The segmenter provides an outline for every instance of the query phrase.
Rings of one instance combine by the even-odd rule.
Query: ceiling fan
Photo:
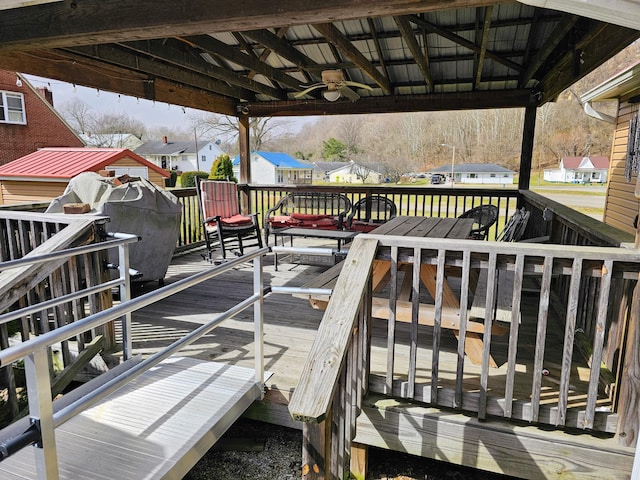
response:
[[[307,94],[311,91],[320,88],[327,88],[323,93],[325,99],[332,102],[337,100],[341,97],[345,97],[354,102],[361,97],[349,86],[361,88],[369,90],[374,90],[370,86],[361,83],[345,80],[342,70],[324,70],[321,75],[322,77],[322,82],[310,86],[304,90],[299,92],[294,95],[295,98],[299,98]]]

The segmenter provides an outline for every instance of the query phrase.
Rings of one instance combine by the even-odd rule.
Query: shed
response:
[[[128,175],[147,179],[160,187],[164,187],[164,179],[169,177],[169,173],[154,165],[138,155],[127,149],[93,148],[44,148],[15,160],[0,167],[0,203],[4,205],[34,202],[48,202],[63,194],[71,178],[83,172],[114,171],[115,176]]]

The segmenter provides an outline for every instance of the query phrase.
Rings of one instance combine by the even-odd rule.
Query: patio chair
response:
[[[498,241],[509,242],[515,242],[519,241],[524,233],[530,214],[525,208],[521,208],[512,215],[503,229],[499,234],[497,238]]]
[[[488,238],[488,232],[491,226],[496,223],[498,216],[498,209],[495,205],[487,204],[485,205],[477,206],[463,213],[459,218],[474,218],[474,224],[470,234],[469,238],[480,240],[484,240]]]
[[[262,247],[262,238],[260,234],[258,222],[256,214],[242,215],[239,210],[237,186],[234,182],[204,180],[196,177],[196,189],[199,207],[203,218],[204,234],[207,250],[207,254],[202,256],[208,261],[212,261],[213,252],[218,246],[221,250],[222,258],[226,259],[227,251],[232,251],[236,254],[243,255],[245,247],[252,246]]]
[[[362,232],[370,232],[382,224],[396,216],[397,212],[397,208],[394,202],[386,197],[378,195],[371,195],[358,200],[353,206],[351,212],[347,218],[346,225],[347,230]]]

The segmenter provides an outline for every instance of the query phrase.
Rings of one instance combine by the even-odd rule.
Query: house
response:
[[[299,161],[287,154],[282,152],[276,152],[252,151],[250,160],[252,175],[252,183],[269,185],[274,184],[311,184],[313,166]],[[233,170],[235,178],[240,178],[240,157],[238,154],[233,161]]]
[[[595,157],[563,157],[560,161],[560,165],[558,169],[544,169],[544,180],[551,182],[582,183],[606,183],[609,164],[609,157],[597,156]]]
[[[113,171],[116,177],[126,174],[137,177],[142,177],[161,187],[164,187],[164,179],[169,177],[169,173],[127,149],[80,148],[43,148],[0,167],[0,204],[10,204],[48,202],[62,194],[70,179],[82,172],[97,172],[101,170]]]
[[[360,183],[375,184],[380,183],[382,174],[366,166],[352,161],[347,162],[314,162],[314,180],[321,177],[320,181],[335,183]]]
[[[198,139],[185,141],[170,141],[167,136],[163,136],[162,140],[151,140],[144,143],[134,150],[134,152],[161,168],[165,169],[183,171],[201,171],[209,173],[216,158],[224,153],[218,146],[219,142]]]
[[[53,99],[51,91],[45,88],[36,88],[21,74],[9,71],[0,70],[0,165],[8,163],[44,147],[84,147],[84,142],[55,110],[53,106]]]
[[[143,141],[136,135],[129,133],[118,133],[116,134],[81,134],[80,136],[88,147],[109,148],[124,148],[133,151],[142,145]]]
[[[447,165],[436,168],[430,171],[431,174],[442,174],[450,179],[453,168],[456,183],[475,184],[499,184],[504,185],[513,183],[515,172],[504,167],[494,164],[458,164],[454,165]]]
[[[614,128],[613,140],[607,177],[608,179],[603,220],[606,224],[632,234],[637,234],[636,227],[638,212],[638,191],[640,155],[640,60],[581,96],[580,100],[586,114],[611,124]],[[602,102],[617,104],[615,117],[602,112]]]

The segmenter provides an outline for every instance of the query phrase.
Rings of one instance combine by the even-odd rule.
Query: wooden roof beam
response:
[[[368,76],[382,89],[384,93],[388,95],[392,93],[391,85],[388,79],[384,77],[358,49],[354,47],[352,43],[332,24],[313,24],[313,28],[323,35],[328,42],[334,44],[341,52],[344,56],[350,60]]]
[[[448,39],[477,53],[480,53],[481,47],[473,42],[436,25],[416,15],[410,15],[409,18],[411,22],[443,37]],[[486,58],[489,58],[520,73],[524,69],[521,65],[503,57],[495,53],[490,50],[486,50],[485,53]]]
[[[244,31],[268,28],[275,26],[291,26],[352,19],[406,14],[444,9],[452,9],[491,4],[501,0],[442,0],[426,2],[422,0],[404,0],[400,2],[390,2],[386,0],[325,0],[321,2],[290,0],[267,2],[263,0],[249,0],[226,2],[219,8],[212,8],[212,0],[83,0],[58,2],[5,10],[0,17],[0,50],[18,50],[75,46],[129,41],[134,38],[139,40],[172,36],[184,36],[233,31]]]
[[[97,61],[114,65],[147,75],[156,78],[163,78],[169,81],[198,88],[237,99],[255,99],[254,93],[236,86],[232,86],[214,79],[203,73],[185,69],[169,63],[158,62],[154,59],[142,57],[117,46],[113,45],[96,45],[88,47],[78,47],[60,50]]]
[[[527,69],[522,74],[520,82],[520,86],[525,86],[530,80],[534,78],[539,68],[544,64],[551,54],[563,39],[571,32],[578,20],[578,16],[573,15],[558,24],[542,48],[538,52],[535,58],[529,64]]]
[[[82,58],[62,50],[35,50],[27,53],[21,52],[8,52],[0,53],[0,63],[5,68],[13,71],[28,72],[32,74],[88,87],[135,97],[229,115],[237,115],[236,100],[214,93],[209,89],[204,89],[185,84],[153,77],[149,75],[88,58]]]
[[[448,111],[456,109],[519,108],[537,104],[536,99],[528,89],[504,91],[484,91],[453,93],[433,93],[425,95],[414,95],[399,97],[362,97],[356,102],[345,101],[329,102],[298,102],[294,101],[249,103],[243,105],[249,110],[249,115],[254,117],[273,116],[341,115],[348,114],[363,114],[397,112]]]
[[[375,23],[375,19],[368,18],[367,20],[369,27],[371,38],[375,46],[379,62],[382,69],[383,74],[386,78],[390,78],[387,67],[382,50],[379,37]]]
[[[207,35],[202,36],[188,37],[184,38],[189,42],[201,48],[206,51],[213,52],[230,61],[262,75],[279,83],[297,90],[301,90],[300,82],[293,77],[274,68],[260,60],[254,56],[245,54],[233,47],[217,39]]]
[[[414,59],[424,78],[427,88],[427,92],[433,91],[433,83],[429,64],[428,55],[425,55],[419,45],[410,23],[407,17],[398,16],[394,18],[403,39],[407,45]],[[425,50],[427,49],[426,42],[425,44]]]
[[[253,80],[222,67],[212,64],[200,55],[203,51],[189,42],[187,51],[177,46],[177,42],[171,38],[165,41],[156,40],[133,42],[118,44],[130,50],[173,65],[222,81],[246,91],[264,94],[276,99],[286,99],[281,91],[263,83]]]
[[[478,56],[477,60],[475,80],[474,85],[474,89],[478,88],[480,84],[484,62],[485,57],[487,48],[486,48],[489,36],[490,29],[491,25],[491,21],[493,10],[493,6],[489,6],[485,8],[484,16],[484,20],[482,28],[482,34],[480,44],[480,52],[478,52]]]

